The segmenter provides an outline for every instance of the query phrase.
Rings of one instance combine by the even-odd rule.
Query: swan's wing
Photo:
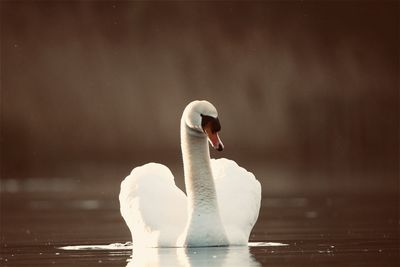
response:
[[[136,168],[121,182],[121,189],[119,197],[120,203],[120,211],[128,226],[131,232],[134,245],[150,247],[167,246],[175,246],[177,238],[184,228],[186,223],[187,218],[186,195],[175,185],[174,178],[170,170],[166,166],[155,163],[150,163]]]
[[[216,189],[221,218],[227,235],[231,245],[246,245],[251,231],[258,218],[261,200],[261,186],[259,182],[252,173],[237,165],[234,161],[223,158],[219,159],[212,159],[211,163]]]

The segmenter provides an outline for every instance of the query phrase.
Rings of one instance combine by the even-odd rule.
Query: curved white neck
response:
[[[218,207],[216,193],[211,168],[208,141],[206,136],[191,129],[183,122],[181,124],[181,145],[184,169],[185,184],[189,205],[189,212],[196,211],[200,211],[202,207],[206,207],[209,212],[211,207],[213,211],[218,212]]]
[[[227,245],[228,241],[220,217],[214,181],[211,169],[208,141],[205,135],[190,128],[186,124],[182,118],[181,125],[181,145],[183,160],[186,191],[188,199],[188,219],[183,244],[185,246],[214,246]]]

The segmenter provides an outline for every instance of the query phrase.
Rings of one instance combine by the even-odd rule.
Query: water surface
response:
[[[397,195],[369,194],[345,194],[301,196],[296,195],[263,198],[260,216],[250,238],[250,247],[194,248],[186,249],[182,248],[136,249],[123,244],[129,240],[130,234],[119,213],[116,194],[119,188],[110,189],[101,185],[101,180],[96,187],[73,179],[62,179],[61,187],[53,184],[60,184],[61,180],[43,179],[34,183],[8,180],[2,182],[1,205],[1,251],[0,260],[1,266],[97,266],[101,265],[108,266],[396,266],[399,262],[399,237],[398,200]],[[280,242],[288,246],[279,246]],[[276,244],[262,242],[276,242]],[[73,249],[64,249],[68,246]]]

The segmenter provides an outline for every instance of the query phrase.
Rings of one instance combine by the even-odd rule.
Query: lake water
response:
[[[179,266],[399,266],[399,202],[397,194],[350,193],[338,194],[308,194],[307,197],[294,195],[264,197],[259,219],[251,235],[249,247],[193,248],[168,248],[135,250],[123,243],[130,241],[129,231],[119,213],[117,196],[118,187],[110,187],[110,181],[99,179],[96,183],[64,178],[10,180],[2,180],[1,205],[1,245],[0,266]],[[63,249],[67,245],[70,249]]]

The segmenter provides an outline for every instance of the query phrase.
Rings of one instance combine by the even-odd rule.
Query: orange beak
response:
[[[217,151],[222,151],[224,148],[224,146],[218,134],[218,132],[212,132],[212,130],[208,127],[205,128],[205,133],[207,134],[208,140],[214,149],[219,150]]]

